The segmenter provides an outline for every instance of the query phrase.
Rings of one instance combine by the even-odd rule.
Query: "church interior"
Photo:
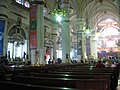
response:
[[[12,88],[13,89],[25,89],[54,90],[119,90],[120,81],[120,77],[119,73],[120,69],[120,37],[120,0],[0,0],[0,87],[6,89]]]

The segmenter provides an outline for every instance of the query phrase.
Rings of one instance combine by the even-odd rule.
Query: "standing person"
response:
[[[47,60],[46,56],[44,56],[44,61],[46,65],[46,58]]]
[[[26,56],[26,54],[24,50],[23,56],[23,60],[25,60]]]
[[[8,56],[8,60],[10,60],[10,51],[8,51],[8,55],[6,56]]]
[[[36,50],[35,54],[35,58],[36,60],[35,64],[38,64],[38,51]]]
[[[73,63],[71,62],[68,54],[66,54],[66,61],[64,61],[68,64],[69,64]]]

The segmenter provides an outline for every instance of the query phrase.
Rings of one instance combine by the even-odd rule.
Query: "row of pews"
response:
[[[4,87],[4,89],[14,88],[16,89],[20,89],[24,88],[25,89],[29,89],[50,90],[116,90],[119,75],[120,65],[119,63],[116,67],[114,67],[96,68],[95,66],[91,66],[88,64],[54,64],[56,65],[51,65],[33,66],[29,66],[10,68],[8,69],[4,72],[5,76],[3,76],[3,72],[0,76],[6,77],[4,78],[0,77],[0,87]]]

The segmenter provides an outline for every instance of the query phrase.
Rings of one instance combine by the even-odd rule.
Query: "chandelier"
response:
[[[56,17],[56,21],[59,22],[61,22],[62,18],[62,17],[66,16],[66,10],[65,10],[61,8],[60,8],[59,4],[58,7],[52,10],[54,11],[51,11],[51,15],[52,14]]]
[[[66,16],[66,11],[65,10],[60,8],[58,4],[58,8],[54,9],[51,13],[51,14],[61,16]]]

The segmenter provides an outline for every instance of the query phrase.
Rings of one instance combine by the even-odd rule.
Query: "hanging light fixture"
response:
[[[59,5],[60,3],[59,1],[58,4],[57,8],[53,9],[53,11],[51,11],[51,14],[55,15],[56,19],[56,21],[61,22],[63,16],[64,18],[66,15],[66,10],[65,10],[59,7],[61,6]]]
[[[66,16],[66,12],[63,8],[62,10],[58,4],[58,7],[51,12],[51,14],[61,16]]]

